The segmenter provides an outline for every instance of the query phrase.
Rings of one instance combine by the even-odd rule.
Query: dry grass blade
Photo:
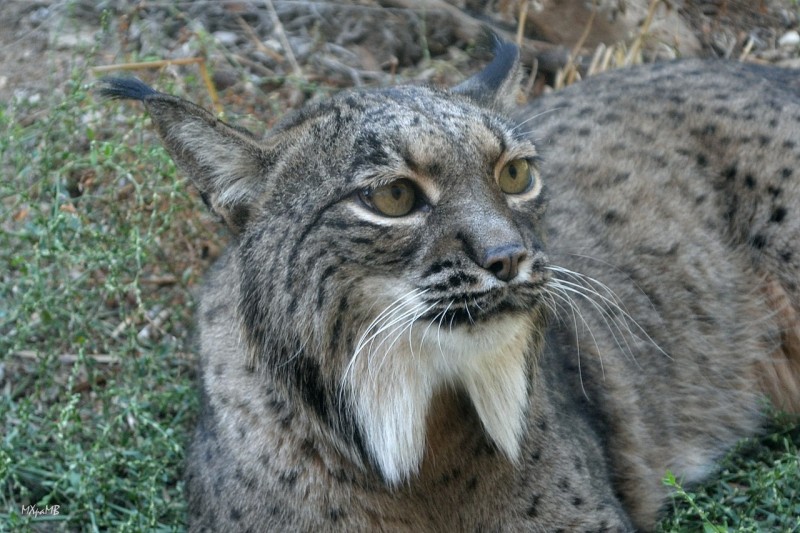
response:
[[[286,57],[291,67],[293,75],[302,76],[302,69],[298,63],[287,36],[284,28],[273,5],[272,0],[264,0],[264,4],[268,9],[271,18],[275,28],[275,32],[283,47],[286,54]]]
[[[111,365],[120,363],[120,358],[109,354],[86,354],[82,355],[69,353],[58,356],[59,363],[68,364],[72,364],[77,362],[82,359],[89,359],[97,363]],[[15,357],[31,360],[40,360],[44,355],[40,353],[32,350],[19,350],[11,354]]]
[[[633,64],[641,50],[644,39],[649,30],[655,15],[656,10],[658,6],[664,0],[651,0],[646,17],[641,26],[636,38],[633,43],[625,59],[624,65],[627,66]]]

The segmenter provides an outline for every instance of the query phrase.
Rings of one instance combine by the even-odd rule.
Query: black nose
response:
[[[527,256],[526,250],[521,246],[517,244],[512,244],[498,247],[488,250],[483,261],[482,267],[491,272],[499,279],[506,282],[513,280],[518,274],[519,263]]]

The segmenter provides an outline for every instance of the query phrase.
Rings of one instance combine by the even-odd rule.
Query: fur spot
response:
[[[604,214],[603,221],[607,225],[624,222],[622,218],[617,211],[613,210],[609,210]]]
[[[293,373],[292,377],[301,394],[304,401],[324,420],[328,420],[329,411],[325,385],[319,364],[315,360],[303,355],[292,358],[288,357],[283,359],[285,361],[292,361],[291,365],[293,369]]]
[[[288,488],[292,488],[295,485],[299,475],[298,471],[295,469],[285,472],[281,473],[278,480]]]
[[[294,417],[292,413],[288,413],[281,417],[278,422],[282,429],[287,430],[291,427],[293,420]]]
[[[463,282],[463,274],[459,273],[459,275],[453,275],[448,278],[448,283],[451,289],[452,288],[456,288],[460,286]]]
[[[760,234],[755,234],[750,240],[750,245],[757,249],[762,249],[767,245],[767,240],[765,236]]]
[[[338,265],[328,265],[325,269],[320,276],[318,283],[316,303],[316,307],[318,310],[323,308],[325,301],[325,291],[326,283],[329,277],[335,273]]]
[[[788,210],[784,207],[780,206],[773,210],[772,214],[770,218],[770,222],[777,223],[782,223],[785,218]]]
[[[250,211],[247,205],[237,205],[232,207],[228,216],[228,221],[230,226],[235,229],[240,230],[245,226],[250,216]]]
[[[667,116],[671,119],[677,122],[682,122],[686,119],[686,114],[683,112],[672,109],[667,112]]]
[[[534,518],[538,515],[537,507],[540,499],[540,495],[534,494],[531,499],[530,505],[529,505],[526,513],[529,517]]]
[[[315,444],[313,440],[309,438],[303,440],[301,446],[301,450],[304,456],[308,458],[318,456],[318,452]]]
[[[423,277],[426,277],[440,273],[442,271],[443,267],[441,263],[434,263],[423,275]]]
[[[565,135],[571,133],[572,129],[571,127],[566,124],[561,123],[563,124],[560,124],[555,128],[553,133],[556,135]]]

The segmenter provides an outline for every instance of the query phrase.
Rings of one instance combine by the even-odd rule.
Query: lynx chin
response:
[[[623,531],[652,529],[669,492],[661,481],[668,469],[688,484],[714,473],[714,462],[739,439],[759,432],[766,398],[782,409],[800,412],[800,87],[793,72],[744,64],[690,61],[653,65],[603,74],[517,109],[520,69],[516,47],[496,41],[494,60],[481,72],[450,89],[410,86],[348,91],[293,112],[263,138],[223,122],[193,103],[155,91],[136,79],[105,79],[101,91],[107,97],[142,101],[166,149],[234,239],[207,277],[198,310],[202,411],[187,465],[190,529],[194,531]]]

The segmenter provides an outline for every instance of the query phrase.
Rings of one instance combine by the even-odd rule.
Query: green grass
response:
[[[183,529],[186,517],[181,470],[196,408],[195,365],[191,341],[192,289],[225,241],[155,139],[147,119],[137,106],[98,102],[87,88],[94,78],[77,68],[67,81],[36,102],[18,101],[0,109],[0,312],[0,531],[151,531]],[[672,514],[661,523],[660,531],[800,531],[800,433],[795,420],[778,419],[767,436],[743,443],[735,455],[725,461],[716,482],[686,493],[676,480],[671,480],[678,491]],[[198,79],[187,68],[183,85],[170,89],[167,79],[158,84],[163,90],[188,91],[192,100],[203,101],[206,96]],[[34,516],[22,512],[30,504],[41,510],[58,505],[58,514]]]
[[[765,532],[800,532],[800,429],[796,419],[783,415],[776,415],[766,434],[760,437],[745,440],[722,461],[717,475],[704,485],[686,491],[670,472],[665,477],[665,483],[677,490],[673,500],[672,513],[661,522],[658,531],[697,531],[722,533],[730,531]]]

